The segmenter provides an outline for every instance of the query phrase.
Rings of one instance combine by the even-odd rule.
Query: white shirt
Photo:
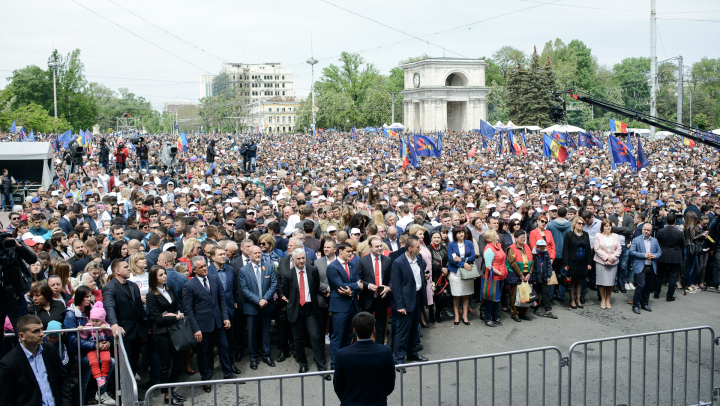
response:
[[[171,302],[172,304],[172,299],[168,292],[167,292],[166,288],[161,288],[159,287],[158,289],[161,295],[162,294],[170,304]]]
[[[400,227],[400,229],[405,230],[406,226],[411,223],[412,223],[414,219],[409,213],[408,215],[398,220],[397,224],[396,222],[397,227]]]
[[[309,284],[307,276],[307,272],[305,268],[301,269],[299,269],[295,267],[296,275],[298,279],[298,286],[300,286],[300,279],[302,276],[303,280],[305,302],[306,304],[311,302],[311,297],[309,288]],[[301,272],[301,270],[303,272],[301,277],[300,273]],[[303,294],[302,291],[301,294]]]
[[[416,258],[411,260],[406,253],[406,256],[410,264],[411,268],[413,272],[414,280],[415,278],[416,291],[420,290],[422,286],[422,273],[419,265],[417,261],[417,256]]]
[[[201,277],[196,275],[196,276],[198,279],[198,280],[204,289],[205,287],[205,280],[207,279],[207,275],[206,277]],[[208,289],[210,288],[209,280],[207,283]],[[210,290],[211,292],[211,289]]]
[[[394,241],[389,239],[391,251],[397,251],[398,249],[398,241],[397,237]]]

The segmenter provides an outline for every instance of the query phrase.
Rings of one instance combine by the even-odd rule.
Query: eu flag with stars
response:
[[[482,120],[481,121],[481,125],[480,132],[491,142],[496,131],[494,127],[488,123]]]

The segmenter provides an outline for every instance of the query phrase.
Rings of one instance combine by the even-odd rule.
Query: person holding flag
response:
[[[631,165],[633,172],[637,171],[637,164],[635,159],[632,154],[630,154],[628,147],[624,143],[620,142],[617,138],[612,135],[608,137],[610,144],[611,150],[615,165],[616,164],[627,163]]]
[[[557,140],[552,138],[545,133],[543,136],[543,156],[553,157],[558,160],[562,165],[565,161],[569,155],[565,146],[561,145]]]

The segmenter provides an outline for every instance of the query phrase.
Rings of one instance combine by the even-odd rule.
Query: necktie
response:
[[[204,278],[203,280],[203,284],[205,288],[209,293],[210,291],[210,290],[209,286],[207,282],[207,278]]]
[[[379,259],[377,256],[375,259],[375,284],[376,286],[380,286],[381,285],[380,278],[380,274]],[[377,291],[376,290],[375,295],[377,295]]]
[[[346,261],[344,264],[344,265],[348,278],[349,281],[350,279],[350,274],[349,269]]]
[[[261,278],[260,267],[256,265],[255,266],[255,272],[258,285],[259,293],[263,293],[260,290],[261,282]]]
[[[304,271],[300,271],[299,274],[300,275],[299,280],[299,301],[301,306],[304,306],[306,302],[305,299],[305,286],[304,279],[303,275]]]

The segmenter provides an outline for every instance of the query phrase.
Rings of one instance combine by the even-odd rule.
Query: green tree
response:
[[[58,63],[57,76],[57,89],[58,117],[65,117],[73,127],[87,129],[96,124],[98,109],[84,73],[84,66],[80,59],[80,50],[76,49],[64,57],[55,49],[48,60],[48,64],[52,62]],[[48,72],[48,78],[52,80],[52,72]],[[46,104],[53,102],[51,97]]]
[[[50,116],[44,108],[34,103],[30,103],[21,107],[18,109],[13,111],[13,118],[18,126],[21,126],[29,132],[31,129],[37,132],[49,133],[53,131],[55,127],[55,121],[54,117]],[[59,118],[57,122],[57,127],[58,131],[65,131],[71,128],[70,124],[63,118]]]
[[[508,69],[518,65],[524,66],[527,62],[527,57],[524,52],[511,46],[503,46],[493,54],[492,60],[499,70],[503,78],[507,78]]]
[[[646,57],[634,57],[624,59],[613,67],[614,77],[614,83],[622,89],[622,104],[631,109],[649,113],[650,95],[650,88],[648,82],[650,75],[650,59]]]
[[[339,66],[331,65],[323,69],[323,74],[316,86],[317,93],[332,92],[342,92],[347,94],[353,102],[362,103],[366,91],[372,84],[375,79],[379,76],[379,72],[373,65],[368,63],[358,54],[342,52],[340,59],[341,64]]]

